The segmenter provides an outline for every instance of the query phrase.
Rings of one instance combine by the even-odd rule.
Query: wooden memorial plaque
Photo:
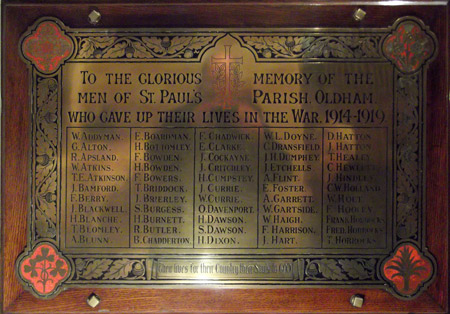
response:
[[[6,312],[224,312],[420,312],[445,313],[448,309],[448,80],[449,8],[446,2],[373,3],[283,2],[254,1],[233,3],[193,1],[137,3],[104,2],[95,7],[81,2],[8,2],[4,3],[2,142],[2,309]]]

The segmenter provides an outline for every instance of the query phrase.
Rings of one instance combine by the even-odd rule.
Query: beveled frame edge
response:
[[[131,0],[126,2],[129,4],[139,4],[141,3],[147,5],[161,4],[168,5],[177,5],[181,4],[186,5],[194,5],[198,4],[203,5],[208,4],[212,5],[229,4],[264,4],[281,5],[285,4],[289,5],[294,3],[298,5],[349,5],[385,5],[389,6],[408,5],[446,5],[449,0],[404,0],[392,2],[392,0],[310,0],[279,0],[275,2],[272,0],[235,0],[231,1],[227,0],[212,0],[208,1],[202,0],[191,0],[187,1],[183,0],[174,0],[169,2],[162,0]],[[14,5],[31,4],[42,4],[43,0],[4,0],[3,2]],[[123,0],[98,0],[97,3],[102,4],[119,4],[123,3]],[[92,3],[92,1],[86,0],[67,0],[63,3],[88,4]],[[62,0],[45,0],[45,3],[52,4],[60,4]]]

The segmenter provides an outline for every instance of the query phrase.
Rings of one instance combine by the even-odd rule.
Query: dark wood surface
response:
[[[317,312],[426,313],[446,313],[448,309],[449,212],[448,201],[449,190],[448,179],[448,118],[449,73],[448,68],[449,26],[448,22],[449,8],[440,2],[428,1],[430,5],[412,6],[376,6],[369,2],[359,2],[368,15],[361,23],[352,20],[352,13],[358,7],[345,1],[235,1],[228,3],[221,1],[194,0],[187,3],[181,0],[169,3],[154,1],[149,2],[137,1],[125,4],[100,1],[93,5],[86,1],[37,1],[7,1],[3,3],[2,54],[2,94],[3,98],[2,117],[2,249],[1,259],[2,283],[2,310],[7,313],[31,313],[92,312],[107,311],[111,313],[143,312],[147,313],[162,312],[237,313],[261,312],[268,313]],[[393,24],[397,17],[409,15],[418,17],[435,32],[440,44],[440,53],[429,69],[427,99],[427,243],[439,266],[437,278],[424,294],[414,301],[403,302],[380,290],[342,289],[274,289],[254,290],[232,289],[101,289],[95,288],[73,289],[63,292],[53,301],[40,301],[21,288],[15,276],[14,267],[15,259],[25,247],[28,198],[30,103],[28,92],[28,72],[18,53],[18,41],[22,33],[40,16],[55,16],[71,27],[92,27],[87,21],[87,15],[94,6],[102,13],[102,20],[98,27],[309,27],[313,26],[330,27],[385,27]],[[366,296],[363,309],[355,309],[349,303],[349,297],[355,293],[361,293]],[[94,290],[103,300],[98,308],[92,309],[85,304],[86,297]]]

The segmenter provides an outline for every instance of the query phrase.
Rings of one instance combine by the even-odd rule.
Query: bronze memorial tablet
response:
[[[426,68],[437,52],[435,35],[419,19],[404,16],[388,28],[214,29],[72,29],[56,18],[47,17],[37,20],[21,38],[20,53],[29,66],[32,111],[31,178],[28,246],[17,260],[17,274],[24,286],[39,298],[52,298],[65,288],[93,285],[139,287],[222,286],[241,287],[370,287],[386,289],[403,300],[416,297],[431,283],[438,265],[425,246],[424,207],[425,154],[424,117]]]

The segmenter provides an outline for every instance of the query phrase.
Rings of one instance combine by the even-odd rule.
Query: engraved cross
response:
[[[235,58],[231,57],[231,45],[224,45],[225,49],[225,58],[220,58],[212,57],[211,62],[213,66],[213,72],[214,76],[217,81],[216,86],[222,90],[225,95],[230,95],[232,91],[238,87],[240,78],[239,76],[240,70],[239,64],[243,64],[243,57]]]

